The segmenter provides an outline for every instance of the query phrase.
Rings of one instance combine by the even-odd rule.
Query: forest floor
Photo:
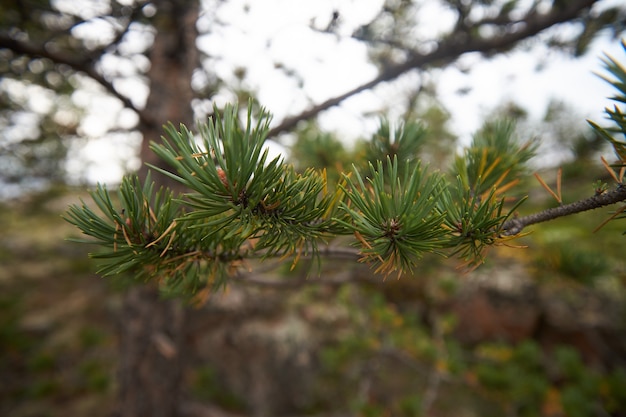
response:
[[[395,334],[368,322],[370,312],[404,321],[407,313],[419,318],[416,327],[432,329],[435,321],[446,324],[448,315],[455,315],[454,328],[445,334],[461,341],[462,346],[475,346],[486,341],[518,343],[530,339],[550,345],[557,343],[574,346],[588,363],[603,363],[618,354],[618,365],[624,367],[623,301],[626,273],[621,225],[610,225],[594,235],[591,231],[604,217],[588,215],[558,221],[522,241],[529,249],[502,248],[492,253],[494,259],[474,273],[465,276],[439,259],[413,277],[400,280],[372,277],[367,267],[332,263],[322,271],[323,278],[361,276],[369,284],[325,287],[311,284],[290,292],[256,286],[236,286],[207,306],[192,311],[190,317],[199,330],[192,341],[197,351],[195,368],[186,375],[188,398],[243,414],[254,408],[268,410],[266,414],[320,415],[320,410],[342,402],[354,415],[384,415],[375,408],[367,409],[345,404],[369,389],[368,401],[383,404],[394,400],[385,397],[404,376],[382,383],[379,391],[363,384],[345,392],[338,386],[356,375],[362,384],[371,360],[347,367],[348,359],[334,352],[321,360],[319,350],[342,341],[343,334],[353,337],[364,321],[382,337],[394,340],[409,331],[400,324]],[[94,263],[85,255],[91,248],[64,240],[78,232],[60,217],[69,204],[90,199],[86,193],[65,190],[38,195],[0,207],[0,415],[9,417],[52,416],[113,416],[116,402],[117,341],[122,291],[114,282],[96,276]],[[446,411],[445,389],[458,394],[458,386],[441,384],[430,415],[456,415]],[[481,415],[479,403],[492,397],[486,395],[472,400],[476,411],[463,413],[468,416]],[[426,394],[420,398],[421,408],[434,384],[427,382],[417,384]],[[246,306],[256,317],[232,313],[237,305]],[[353,358],[368,354],[361,345],[352,345]],[[436,285],[425,285],[419,274],[435,277]],[[466,369],[463,380],[471,386],[475,374]],[[323,388],[327,378],[334,378],[333,392]],[[386,362],[376,362],[378,373],[386,372]],[[259,389],[269,380],[276,382],[276,388]],[[622,335],[608,347],[604,339],[616,335]],[[280,272],[272,271],[264,277],[283,279]],[[356,313],[354,305],[365,306],[369,313]],[[406,403],[406,415],[412,415],[410,399]],[[459,394],[459,404],[471,409]],[[438,365],[452,368],[452,359],[442,365]],[[372,292],[383,296],[372,301]],[[214,328],[205,335],[207,323]],[[214,352],[213,358],[200,352]],[[590,328],[595,337],[588,338]],[[428,375],[442,376],[440,371]]]

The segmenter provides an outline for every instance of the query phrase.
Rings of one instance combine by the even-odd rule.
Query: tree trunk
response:
[[[175,300],[161,300],[155,288],[144,286],[137,286],[128,291],[123,302],[120,344],[120,417],[175,417],[180,397],[179,389],[182,373],[184,310],[181,304]]]
[[[191,104],[194,94],[190,84],[192,76],[199,63],[195,43],[197,36],[196,23],[198,16],[198,0],[159,0],[152,3],[158,8],[157,14],[153,19],[156,32],[155,40],[149,55],[151,67],[148,73],[150,91],[144,112],[149,119],[149,123],[143,124],[140,129],[143,136],[141,156],[143,163],[139,173],[142,178],[147,172],[146,162],[167,169],[150,148],[150,141],[158,142],[163,134],[163,125],[170,121],[177,127],[181,122],[190,128],[194,122]],[[165,185],[175,188],[181,186],[168,177],[153,173],[153,178],[161,185]]]
[[[179,300],[163,300],[154,286],[140,284],[131,288],[125,296],[120,326],[120,417],[174,417],[179,404],[181,379],[183,369],[185,312]],[[195,46],[198,11],[198,0],[158,0],[152,3],[158,8],[153,20],[156,31],[154,43],[150,52],[151,68],[148,74],[150,89],[145,111],[150,121],[142,125],[143,142],[141,152],[142,161],[159,165],[155,155],[149,148],[150,141],[158,141],[163,132],[162,126],[169,121],[191,125],[193,118],[190,105],[193,95],[190,83],[192,74],[198,63],[197,50]],[[158,185],[177,186],[168,177],[152,173],[152,177]],[[148,169],[144,166],[140,171],[140,176],[145,177]]]

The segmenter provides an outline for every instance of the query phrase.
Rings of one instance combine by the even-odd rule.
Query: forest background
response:
[[[85,87],[95,87],[124,106],[108,138],[140,149],[140,160],[157,163],[141,137],[158,138],[166,121],[193,126],[194,117],[206,116],[214,104],[258,98],[246,67],[220,72],[216,53],[196,49],[198,15],[208,18],[207,33],[229,25],[217,18],[227,2],[204,3],[167,1],[135,4],[87,2],[81,11],[68,9],[63,2],[17,2],[1,11],[3,182],[23,188],[44,183],[43,190],[3,204],[2,309],[2,415],[460,415],[621,415],[626,407],[623,326],[624,263],[620,225],[612,222],[593,235],[591,231],[607,217],[607,211],[565,219],[540,227],[524,241],[531,249],[501,248],[479,269],[463,276],[452,261],[429,257],[415,276],[386,280],[354,261],[326,260],[319,278],[307,277],[306,264],[293,271],[271,262],[235,277],[227,290],[194,307],[161,298],[149,286],[128,288],[122,278],[105,281],[95,275],[83,247],[61,241],[76,232],[58,217],[81,193],[63,186],[70,180],[77,149],[86,142],[84,119]],[[582,56],[599,35],[618,39],[624,27],[624,8],[607,2],[440,2],[452,15],[451,26],[435,35],[414,32],[420,13],[420,2],[387,2],[367,22],[346,30],[347,13],[331,6],[325,20],[312,20],[309,30],[321,39],[349,38],[366,45],[372,78],[326,101],[310,96],[302,113],[287,114],[273,125],[272,135],[289,147],[291,160],[300,169],[310,166],[344,171],[350,163],[362,161],[375,137],[347,148],[338,136],[323,132],[316,116],[362,91],[373,89],[394,99],[370,113],[406,120],[421,120],[431,133],[419,156],[444,170],[458,144],[448,125],[453,109],[445,109],[437,98],[437,68],[463,65],[457,58],[474,51],[486,59],[540,43],[563,55]],[[485,119],[515,118],[522,141],[539,131],[554,155],[570,155],[562,164],[565,200],[574,201],[593,192],[595,179],[607,180],[607,172],[598,162],[604,141],[590,129],[573,128],[577,109],[555,102],[549,107],[542,126],[529,126],[524,107],[506,102]],[[535,187],[528,212],[555,205],[545,188]],[[126,79],[141,79],[146,89],[145,101],[124,95]],[[278,61],[274,70],[293,79],[293,89],[304,91],[305,78]],[[80,33],[87,24],[108,28],[104,41]],[[141,50],[130,49],[132,36],[148,38]],[[131,156],[126,168],[138,167]]]

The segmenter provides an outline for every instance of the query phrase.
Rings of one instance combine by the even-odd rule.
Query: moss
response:
[[[193,370],[192,383],[191,387],[193,395],[197,398],[201,400],[209,401],[216,404],[225,409],[232,411],[245,411],[245,401],[231,392],[220,382],[217,374],[213,368],[208,366],[201,366]]]

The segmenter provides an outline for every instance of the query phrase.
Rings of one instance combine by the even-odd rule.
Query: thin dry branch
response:
[[[453,60],[464,54],[471,52],[479,52],[484,53],[508,49],[518,42],[531,37],[557,24],[569,21],[576,18],[583,11],[589,8],[599,0],[578,0],[568,2],[568,6],[561,9],[554,9],[550,12],[545,14],[538,14],[533,10],[515,25],[508,25],[509,31],[501,35],[491,38],[482,38],[462,39],[452,36],[442,41],[437,49],[427,54],[414,53],[406,62],[389,67],[372,80],[340,95],[329,99],[297,115],[284,119],[281,123],[270,130],[269,135],[273,136],[292,129],[301,121],[311,119],[321,112],[337,105],[346,99],[376,86],[384,82],[390,81],[411,70]]]
[[[102,55],[102,53],[112,46],[117,45],[120,43],[129,31],[131,26],[135,21],[141,17],[144,6],[149,2],[141,2],[141,3],[134,5],[130,14],[125,18],[126,22],[125,23],[120,30],[117,30],[114,39],[99,52],[99,55]]]
[[[518,234],[526,227],[535,224],[556,219],[562,217],[611,205],[619,202],[626,201],[626,184],[619,184],[616,189],[598,194],[583,200],[568,204],[552,208],[530,215],[511,219],[505,222],[502,228],[503,234],[509,236]]]
[[[111,94],[120,100],[124,106],[136,112],[142,123],[150,124],[149,118],[138,108],[133,104],[132,100],[119,92],[112,83],[96,70],[93,59],[89,57],[77,59],[78,54],[68,54],[61,52],[48,50],[44,46],[30,42],[14,39],[4,34],[0,34],[0,49],[5,48],[10,50],[17,54],[32,57],[46,58],[56,64],[61,64],[69,66],[72,70],[82,73],[100,84]]]
[[[233,281],[240,284],[278,289],[290,289],[299,288],[306,285],[340,286],[348,283],[367,282],[372,281],[362,277],[350,275],[331,278],[324,278],[312,277],[309,279],[289,279],[285,280],[272,278],[265,278],[259,277],[259,271],[255,270],[253,274],[240,271],[232,277]],[[328,246],[318,251],[318,255],[326,259],[347,260],[356,261],[362,256],[356,248]],[[283,262],[269,265],[268,270],[274,269],[284,264]],[[301,258],[311,259],[311,255],[302,255]]]

